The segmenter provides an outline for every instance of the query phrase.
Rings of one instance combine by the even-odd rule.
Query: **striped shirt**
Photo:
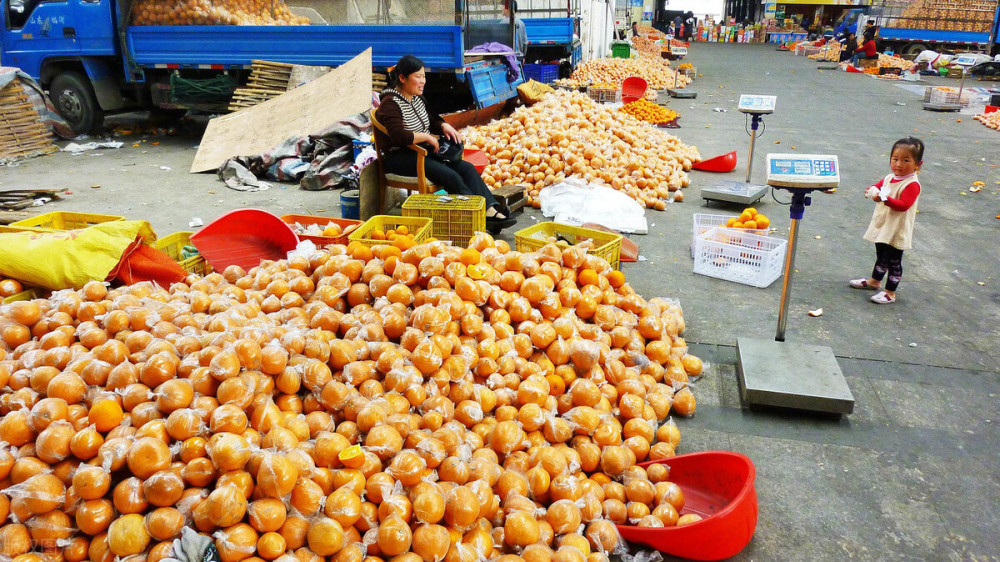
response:
[[[429,133],[430,125],[430,119],[422,96],[413,96],[411,100],[407,100],[404,96],[394,89],[390,89],[385,93],[391,93],[401,111],[403,119],[404,127],[409,131],[417,133]]]

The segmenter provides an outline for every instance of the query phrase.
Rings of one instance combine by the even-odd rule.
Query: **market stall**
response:
[[[476,232],[464,248],[429,237],[434,218],[374,217],[340,242],[243,269],[221,255],[169,288],[146,282],[109,286],[101,279],[0,305],[0,371],[3,375],[0,468],[6,476],[0,551],[7,558],[58,556],[74,562],[142,556],[148,560],[215,558],[223,562],[303,556],[348,560],[406,555],[430,560],[552,555],[599,561],[627,551],[619,532],[710,524],[719,506],[698,500],[698,486],[713,486],[678,462],[677,484],[670,464],[682,437],[668,415],[693,415],[697,404],[688,382],[702,374],[702,361],[686,351],[683,313],[676,301],[640,298],[606,258],[589,252],[587,239],[560,245],[543,238],[529,250]],[[726,496],[740,504],[740,539],[719,556],[733,555],[749,541],[756,518],[752,465],[741,455],[729,454],[744,464]],[[344,234],[327,224],[323,234]]]

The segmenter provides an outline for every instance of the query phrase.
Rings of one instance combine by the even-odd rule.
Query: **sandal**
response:
[[[890,297],[885,291],[881,291],[871,297],[871,301],[877,304],[889,304],[894,302],[897,300],[893,297]]]
[[[879,290],[881,286],[871,286],[864,277],[860,279],[849,280],[849,286],[856,289]]]
[[[510,218],[500,218],[497,216],[492,217],[486,217],[485,224],[487,231],[492,235],[497,235],[504,229],[512,226],[516,224],[516,219]]]

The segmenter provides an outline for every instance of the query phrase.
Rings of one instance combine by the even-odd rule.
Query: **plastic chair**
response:
[[[427,150],[417,144],[412,144],[407,147],[417,152],[417,176],[406,176],[386,172],[383,161],[383,148],[379,142],[379,135],[373,135],[373,143],[376,150],[379,182],[378,205],[378,214],[384,214],[384,210],[387,188],[392,187],[422,194],[432,193],[436,186],[425,178],[425,162]],[[384,135],[388,135],[387,129],[376,119],[375,111],[370,111],[370,120],[373,126]]]
[[[629,103],[641,99],[644,95],[648,87],[648,84],[646,80],[640,77],[627,77],[622,84],[622,103]]]

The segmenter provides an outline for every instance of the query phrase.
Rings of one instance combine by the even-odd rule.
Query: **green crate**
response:
[[[202,255],[189,255],[185,257],[185,247],[190,246],[190,237],[193,233],[189,231],[179,231],[158,239],[154,244],[154,248],[163,252],[178,262],[185,271],[205,276],[214,270]]]
[[[631,58],[631,46],[626,43],[613,43],[611,46],[612,58]]]
[[[485,232],[485,198],[478,196],[470,196],[465,200],[458,199],[456,195],[449,195],[450,201],[442,201],[440,195],[426,194],[414,194],[407,198],[402,207],[402,216],[407,217],[423,217],[432,219],[432,236],[439,239],[446,239],[461,247],[467,247],[470,240],[476,232]]]
[[[539,250],[547,244],[551,243],[550,238],[561,238],[570,242],[560,241],[556,243],[564,246],[575,245],[589,239],[594,241],[595,246],[590,249],[589,253],[602,258],[609,262],[614,269],[619,269],[620,254],[622,241],[622,235],[581,227],[559,224],[552,222],[543,222],[517,232],[515,236],[515,246],[517,251],[526,252],[531,252]]]
[[[422,243],[431,237],[432,219],[421,217],[405,217],[385,215],[375,215],[366,221],[363,225],[352,232],[347,239],[352,242],[359,242],[369,247],[378,245],[391,244],[391,241],[370,238],[370,234],[377,230],[385,231],[405,225],[416,243]]]

